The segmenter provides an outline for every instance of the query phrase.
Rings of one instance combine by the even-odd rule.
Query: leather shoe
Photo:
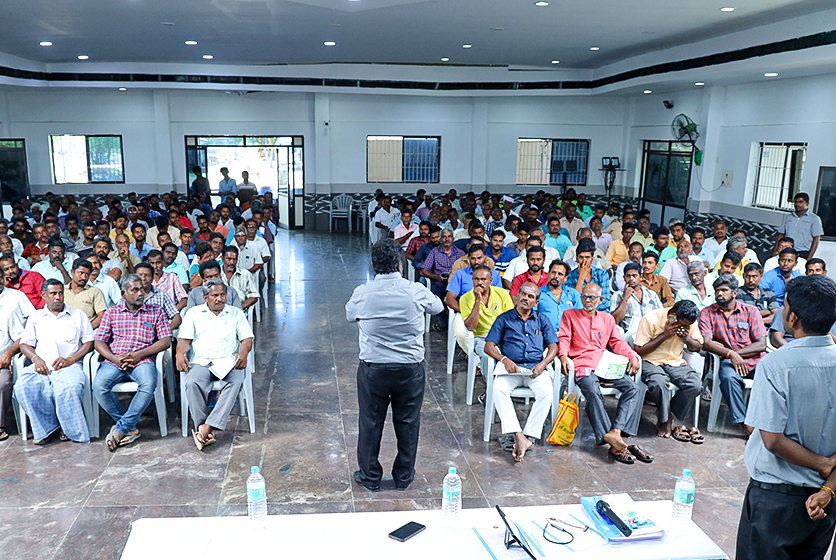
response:
[[[373,484],[368,482],[364,482],[362,479],[361,474],[359,470],[358,470],[353,473],[353,478],[356,483],[361,486],[372,492],[376,492],[380,491],[380,484]]]

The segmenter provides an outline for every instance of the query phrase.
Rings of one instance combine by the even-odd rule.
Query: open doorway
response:
[[[214,205],[220,203],[219,184],[222,179],[220,171],[222,167],[228,168],[230,177],[241,185],[243,170],[249,174],[249,182],[256,186],[259,194],[271,191],[279,209],[278,221],[280,226],[287,229],[299,229],[304,227],[304,155],[303,136],[275,137],[233,136],[186,136],[186,161],[189,186],[195,177],[191,170],[195,166],[199,166],[209,181]]]

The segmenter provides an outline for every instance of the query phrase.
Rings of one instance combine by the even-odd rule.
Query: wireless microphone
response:
[[[629,537],[631,535],[632,531],[615,513],[610,507],[608,503],[603,500],[599,500],[596,504],[596,508],[599,513],[600,514],[614,524],[617,528],[625,537]]]

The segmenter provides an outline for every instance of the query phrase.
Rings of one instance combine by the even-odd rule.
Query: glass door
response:
[[[2,202],[11,203],[30,196],[26,155],[24,140],[20,139],[8,140],[0,139],[0,187],[2,187]]]
[[[667,141],[644,141],[641,197],[641,208],[650,210],[654,221],[658,219],[659,225],[665,225],[672,218],[683,219],[689,193],[693,146],[689,143],[683,143]]]
[[[292,196],[290,190],[290,185],[293,175],[290,171],[291,166],[290,157],[290,150],[287,148],[278,148],[278,185],[277,204],[279,211],[278,222],[280,227],[291,229],[291,214]]]

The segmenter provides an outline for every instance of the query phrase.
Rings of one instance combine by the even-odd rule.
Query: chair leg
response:
[[[700,403],[701,402],[700,395],[698,395],[695,400],[694,424],[694,427],[699,428]]]
[[[27,419],[25,410],[21,403],[19,406],[19,419],[20,417],[19,425],[19,429],[21,438],[25,441],[27,438]]]
[[[188,407],[187,394],[185,388],[185,382],[184,380],[185,374],[181,372],[180,375],[181,410],[181,417],[182,437],[188,437],[188,413],[189,415]]]
[[[719,412],[720,403],[722,399],[722,394],[720,390],[719,373],[719,366],[713,365],[717,363],[716,358],[712,358],[712,368],[713,374],[712,389],[707,428],[708,432],[714,432],[716,428],[717,417]]]
[[[455,354],[455,346],[456,346],[454,334],[454,320],[455,314],[452,309],[448,309],[448,320],[447,343],[447,373],[448,375],[452,374],[453,366],[453,362]]]
[[[176,398],[175,391],[175,377],[173,353],[172,349],[168,348],[166,351],[165,368],[165,375],[167,388],[169,396],[169,402],[174,403]]]
[[[249,428],[250,433],[255,433],[256,429],[255,422],[255,413],[253,389],[252,378],[252,372],[248,372],[245,378],[243,386],[243,391],[245,395]]]
[[[168,432],[167,425],[167,418],[165,397],[163,392],[162,383],[159,383],[155,391],[155,401],[159,423],[161,437],[166,437]]]
[[[495,415],[493,393],[492,394],[493,384],[493,376],[492,371],[487,373],[486,403],[484,423],[483,438],[484,442],[489,442],[491,430]],[[489,370],[494,367],[492,359],[489,364]]]
[[[473,394],[475,386],[476,371],[478,358],[473,348],[473,339],[471,336],[469,339],[470,346],[468,354],[467,377],[467,386],[466,401],[467,405],[473,405]]]

